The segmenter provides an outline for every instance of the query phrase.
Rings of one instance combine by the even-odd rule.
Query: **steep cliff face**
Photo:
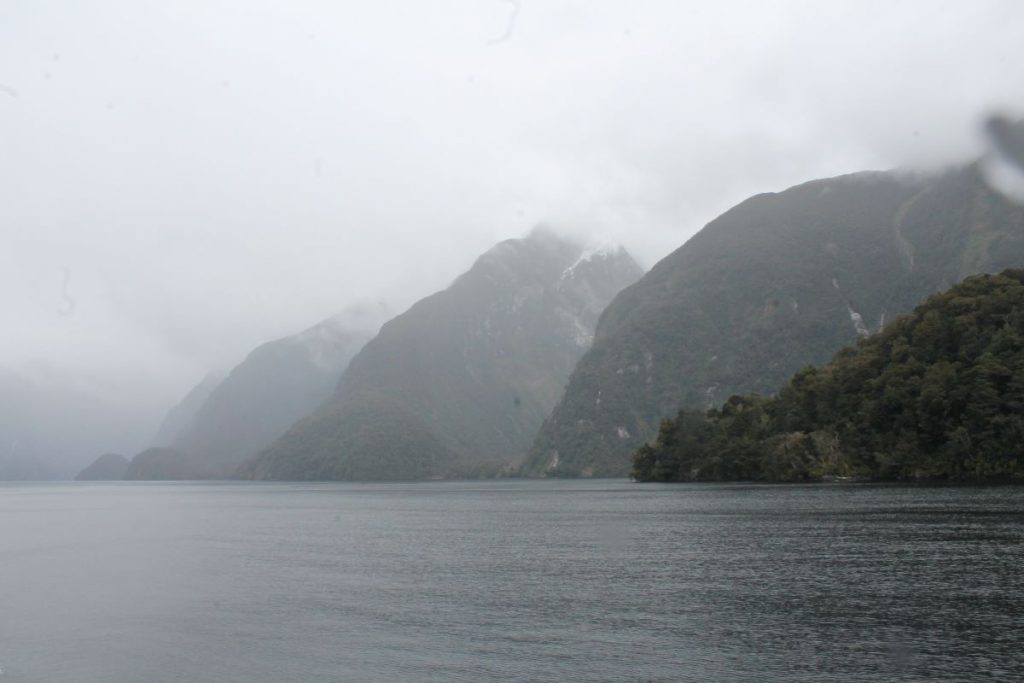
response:
[[[631,451],[654,435],[661,419],[683,408],[711,407],[735,393],[773,393],[803,365],[825,362],[837,349],[882,328],[894,315],[907,312],[931,294],[949,287],[966,276],[1024,264],[1024,210],[988,189],[973,166],[930,177],[871,172],[807,183],[779,193],[755,196],[722,215],[615,298],[602,317],[593,346],[574,370],[563,398],[539,432],[522,472],[534,476],[626,476]]]
[[[127,476],[140,479],[183,478],[221,478],[229,476],[239,464],[269,444],[299,418],[309,413],[331,396],[341,373],[355,354],[372,336],[372,325],[368,320],[362,329],[354,329],[351,316],[339,316],[327,320],[299,334],[264,344],[253,351],[222,380],[210,388],[208,379],[194,389],[165,422],[161,432],[171,437],[157,455],[133,462]]]
[[[622,248],[590,249],[539,229],[525,238],[505,241],[486,253],[447,289],[426,298],[384,326],[379,335],[358,354],[342,376],[333,401],[297,425],[241,471],[243,476],[265,479],[411,479],[492,474],[513,468],[522,458],[537,429],[562,392],[572,367],[591,343],[594,328],[605,305],[623,287],[638,279],[642,271]]]

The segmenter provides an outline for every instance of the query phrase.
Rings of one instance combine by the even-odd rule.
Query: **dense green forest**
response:
[[[682,410],[674,420],[663,420],[655,443],[642,446],[634,453],[632,476],[641,481],[717,481],[726,480],[795,481],[842,477],[882,480],[942,480],[957,481],[1024,480],[1024,270],[1007,270],[998,275],[975,276],[925,302],[910,315],[895,320],[881,332],[839,352],[828,365],[800,370],[774,398],[755,395],[732,396],[722,407],[705,412]]]

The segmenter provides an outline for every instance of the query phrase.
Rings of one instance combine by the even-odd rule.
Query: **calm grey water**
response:
[[[837,486],[655,486],[616,481],[389,484],[385,485],[131,484],[1,485],[0,505],[0,683],[160,681],[739,681],[1024,680],[1024,489]]]

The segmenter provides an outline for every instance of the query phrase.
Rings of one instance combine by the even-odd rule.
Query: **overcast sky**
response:
[[[301,330],[349,306],[385,305],[396,311],[451,282],[481,251],[543,222],[586,237],[621,241],[647,268],[722,211],[754,192],[780,190],[803,180],[866,169],[929,167],[969,159],[980,150],[979,120],[992,109],[1024,113],[1024,2],[724,2],[559,0],[171,1],[0,0],[0,367],[67,370],[131,397],[154,414],[170,406],[209,369],[229,366],[262,341]]]

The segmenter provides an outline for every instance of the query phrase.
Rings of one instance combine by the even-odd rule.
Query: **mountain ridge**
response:
[[[267,342],[256,347],[224,377],[210,386],[209,377],[195,387],[165,420],[165,426],[175,412],[179,430],[169,442],[144,452],[146,456],[127,469],[126,477],[158,480],[166,475],[176,479],[228,478],[239,464],[270,443],[295,421],[313,410],[330,396],[341,373],[355,354],[373,335],[373,317],[340,313],[298,333]]]
[[[623,286],[640,276],[640,268],[622,248],[587,253],[586,247],[541,228],[520,239],[504,240],[483,254],[446,289],[427,296],[384,325],[344,371],[332,402],[298,423],[265,452],[242,468],[240,475],[247,478],[298,479],[416,479],[461,476],[488,476],[511,471],[524,453],[536,429],[559,396],[574,363],[591,342],[593,327],[605,304]]]

